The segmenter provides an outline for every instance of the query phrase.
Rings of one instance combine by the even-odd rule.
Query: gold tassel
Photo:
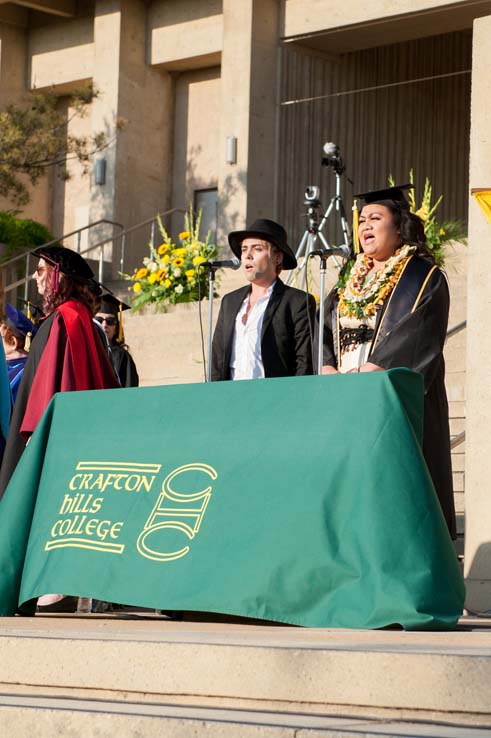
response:
[[[32,334],[30,331],[26,333],[24,346],[24,350],[27,352],[29,352],[31,344]]]
[[[352,224],[353,244],[355,253],[357,256],[360,252],[360,248],[358,232],[358,217],[359,217],[357,205],[357,201],[355,198],[353,202],[352,213],[353,213],[352,220]]]
[[[122,308],[122,304],[120,301],[119,306],[119,321],[118,342],[120,343],[124,343],[124,335],[122,319],[123,310]]]
[[[33,320],[31,310],[31,304],[29,300],[27,303],[27,318],[32,322]]]

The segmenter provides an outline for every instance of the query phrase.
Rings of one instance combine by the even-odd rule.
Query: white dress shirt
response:
[[[250,300],[250,293],[244,300],[236,317],[230,362],[230,375],[232,380],[265,378],[261,352],[261,337],[264,315],[274,287],[274,282],[268,289],[265,295],[259,298],[250,311],[244,325],[244,320]]]

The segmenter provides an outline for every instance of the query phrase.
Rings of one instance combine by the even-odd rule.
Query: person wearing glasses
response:
[[[137,387],[139,384],[139,378],[135,363],[124,340],[122,320],[122,312],[130,307],[110,294],[103,294],[101,305],[95,316],[95,320],[101,325],[107,339],[110,349],[113,365],[122,387]]]
[[[92,319],[100,303],[101,290],[88,263],[77,253],[61,246],[51,246],[45,248],[41,247],[32,253],[39,259],[38,266],[33,275],[38,293],[42,299],[42,309],[46,317],[39,321],[37,334],[33,339],[20,384],[13,412],[0,474],[0,499],[2,496],[28,441],[55,392],[112,388],[120,387],[119,382]]]
[[[33,254],[40,260],[33,275],[38,293],[42,299],[42,309],[46,317],[39,321],[38,331],[32,343],[17,395],[0,472],[0,498],[9,493],[8,484],[29,440],[51,399],[57,392],[119,388],[120,385],[98,331],[92,319],[100,304],[101,290],[88,263],[77,253],[61,246],[39,247]],[[37,600],[38,611],[75,611],[78,598],[56,594],[45,594]],[[34,614],[36,600],[23,606],[23,614]]]

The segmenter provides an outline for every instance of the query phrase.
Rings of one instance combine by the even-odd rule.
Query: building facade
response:
[[[383,185],[390,174],[401,183],[413,168],[418,190],[429,176],[436,194],[445,193],[440,216],[469,220],[469,274],[467,408],[466,501],[468,516],[466,564],[471,602],[478,608],[491,602],[491,514],[487,479],[491,479],[491,439],[487,436],[486,409],[491,410],[487,365],[491,344],[486,327],[489,298],[481,276],[491,264],[490,231],[474,202],[469,203],[469,187],[491,186],[491,95],[489,73],[491,66],[491,2],[487,0],[372,0],[368,3],[351,0],[77,0],[29,0],[0,3],[0,104],[23,103],[29,90],[53,90],[66,113],[69,131],[81,135],[105,131],[111,137],[118,117],[128,124],[94,160],[105,159],[105,177],[96,184],[96,160],[85,177],[71,164],[71,179],[64,181],[50,174],[36,188],[25,214],[44,222],[57,237],[104,218],[129,228],[172,208],[203,207],[205,222],[223,245],[226,233],[259,217],[274,217],[286,225],[294,247],[305,229],[303,195],[307,185],[319,185],[325,206],[334,192],[334,171],[321,165],[323,143],[331,141],[338,145],[347,167],[341,179],[342,194],[349,203],[354,193]],[[84,119],[71,118],[67,95],[90,82],[99,91]],[[138,230],[128,245],[127,270],[138,264],[148,245]],[[339,238],[339,225],[334,217],[327,230],[331,242]],[[116,273],[120,260],[116,248],[106,254]],[[175,233],[181,227],[180,213],[168,222]]]

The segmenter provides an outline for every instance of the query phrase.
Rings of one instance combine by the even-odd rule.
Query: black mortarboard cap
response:
[[[17,301],[24,305],[28,315],[31,314],[31,319],[35,324],[40,320],[38,319],[45,317],[43,311],[36,305],[29,301],[19,297],[18,296]]]
[[[98,312],[103,313],[111,314],[119,317],[120,310],[123,311],[130,309],[130,306],[126,304],[113,295],[108,293],[104,293],[101,299],[101,306]]]
[[[389,200],[393,201],[399,204],[401,207],[409,209],[410,207],[405,195],[405,191],[415,188],[413,184],[409,183],[409,184],[398,185],[378,190],[362,193],[355,195],[356,198],[361,200],[365,204],[377,203]]]
[[[84,280],[89,280],[94,278],[94,273],[86,261],[80,254],[65,247],[53,245],[54,246],[40,247],[33,252],[36,257],[43,258],[49,263],[58,265],[59,271],[67,276]]]

